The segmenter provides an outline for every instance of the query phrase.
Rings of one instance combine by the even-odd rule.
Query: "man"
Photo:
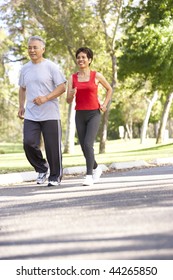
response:
[[[19,81],[19,109],[18,114],[19,118],[24,119],[24,128],[23,132],[24,136],[24,150],[27,158],[30,163],[38,173],[37,184],[43,184],[46,180],[48,168],[51,170],[48,178],[48,186],[56,186],[60,184],[62,177],[62,163],[61,140],[61,125],[59,107],[57,98],[66,91],[66,80],[55,63],[43,57],[45,50],[45,42],[40,36],[30,36],[28,43],[28,51],[31,61],[30,61],[24,65],[21,71]],[[47,161],[43,157],[40,147],[41,134],[43,136]],[[26,110],[25,107],[25,99],[26,101]]]

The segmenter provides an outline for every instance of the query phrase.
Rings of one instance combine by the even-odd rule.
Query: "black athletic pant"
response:
[[[61,181],[62,175],[62,162],[61,139],[61,120],[51,120],[38,122],[25,119],[24,122],[24,138],[23,142],[24,146],[24,150],[27,158],[30,163],[34,168],[36,172],[43,173],[47,171],[49,164],[50,171],[50,175],[48,179],[50,181]],[[47,161],[43,157],[42,153],[40,149],[40,145],[41,133],[43,136]],[[48,165],[47,163],[48,160]]]
[[[86,174],[88,175],[92,175],[93,169],[97,168],[97,162],[95,161],[94,150],[94,143],[99,128],[100,120],[101,117],[100,110],[77,110],[76,113],[75,119],[76,123],[76,127],[79,140],[84,156],[86,160]]]

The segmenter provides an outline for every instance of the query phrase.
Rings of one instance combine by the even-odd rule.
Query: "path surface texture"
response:
[[[47,184],[41,186],[31,182],[13,185],[0,186],[0,260],[7,260],[46,259],[83,260],[87,259],[94,260],[116,260],[131,259],[144,260],[173,259],[173,166],[164,166],[160,167],[156,167],[122,171],[108,173],[104,173],[99,184],[96,184],[92,187],[82,186],[83,176],[64,178],[60,187],[47,187]]]

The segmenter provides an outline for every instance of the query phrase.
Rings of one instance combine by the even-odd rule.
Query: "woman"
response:
[[[98,182],[102,172],[95,159],[94,152],[94,143],[99,127],[101,117],[100,110],[104,112],[107,110],[107,106],[111,98],[112,92],[112,88],[103,75],[95,71],[90,70],[90,65],[93,59],[93,54],[92,50],[86,47],[81,47],[76,52],[76,59],[79,70],[77,73],[71,75],[68,82],[67,98],[67,102],[71,103],[75,97],[76,107],[75,105],[76,114],[75,119],[77,132],[82,151],[86,160],[86,175],[85,179],[83,183],[84,186],[92,186],[93,184]],[[99,83],[105,88],[106,92],[106,96],[103,103],[100,104],[98,97],[98,87]]]

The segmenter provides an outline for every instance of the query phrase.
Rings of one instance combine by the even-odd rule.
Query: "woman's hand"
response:
[[[69,104],[72,103],[73,100],[75,96],[77,91],[77,87],[73,88],[72,88],[68,90],[67,97],[66,99]]]
[[[69,93],[71,98],[74,98],[76,94],[77,90],[77,87],[73,88],[72,88]]]
[[[104,112],[108,111],[107,110],[107,109],[106,105],[102,104],[101,106],[100,104],[100,110]]]

